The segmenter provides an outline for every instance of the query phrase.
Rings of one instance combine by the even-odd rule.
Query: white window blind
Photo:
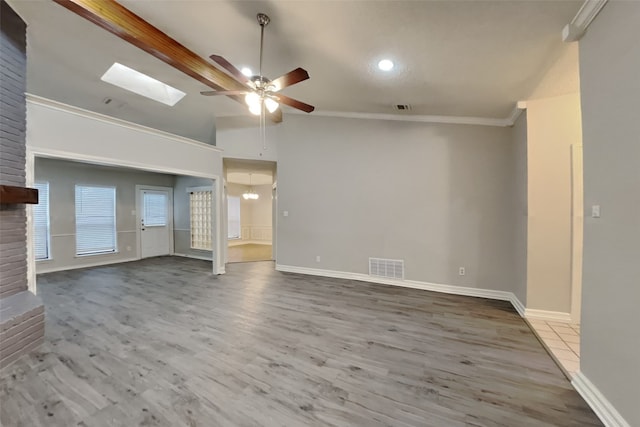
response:
[[[239,239],[241,236],[240,206],[240,197],[228,196],[228,239]]]
[[[50,259],[50,242],[49,219],[49,185],[46,181],[40,183],[35,183],[34,186],[38,191],[38,204],[33,206],[32,214],[33,216],[33,221],[34,237],[33,242],[35,259],[38,260]]]
[[[212,231],[211,227],[212,217],[212,191],[192,191],[190,194],[190,213],[191,235],[191,249],[212,250]]]
[[[116,252],[116,224],[115,205],[116,189],[113,187],[75,186],[76,236],[76,255],[82,255]]]
[[[167,216],[168,198],[167,193],[155,192],[143,192],[144,220],[144,226],[166,226],[168,220]]]

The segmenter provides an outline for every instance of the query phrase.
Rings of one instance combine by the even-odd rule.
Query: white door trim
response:
[[[141,213],[142,201],[140,195],[143,190],[160,191],[166,191],[169,196],[169,214],[168,218],[169,232],[169,255],[174,255],[174,241],[173,218],[173,213],[174,209],[173,202],[173,188],[171,187],[152,186],[144,185],[135,185],[136,199],[136,259],[141,259],[142,242],[141,241],[142,237],[141,226],[140,227],[142,217]]]
[[[571,144],[571,201],[572,205],[571,228],[571,320],[575,323],[579,323],[581,316],[582,286],[583,237],[584,212],[583,191],[583,157],[582,144]]]

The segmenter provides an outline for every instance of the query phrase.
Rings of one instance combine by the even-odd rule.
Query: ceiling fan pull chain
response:
[[[263,101],[262,105],[261,114],[261,122],[260,126],[262,135],[263,147],[264,150],[267,150],[266,137],[266,119],[265,106]]]

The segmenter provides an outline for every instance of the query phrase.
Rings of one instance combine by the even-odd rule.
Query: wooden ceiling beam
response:
[[[58,4],[119,37],[204,84],[216,90],[242,90],[246,89],[242,84],[166,34],[114,0],[53,0]],[[278,122],[282,121],[282,114],[278,109],[276,114],[270,116],[271,120]],[[229,96],[235,100],[244,104],[243,98],[239,96]]]

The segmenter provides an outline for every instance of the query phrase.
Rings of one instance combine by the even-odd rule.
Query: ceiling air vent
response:
[[[402,260],[385,259],[377,258],[369,258],[369,275],[379,277],[390,278],[404,280],[404,261]]]
[[[401,111],[407,111],[411,110],[411,106],[407,104],[394,104],[393,106],[394,110]]]

